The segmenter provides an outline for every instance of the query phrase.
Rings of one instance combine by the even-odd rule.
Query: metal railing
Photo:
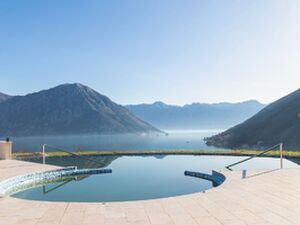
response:
[[[50,188],[51,189],[47,189],[47,186],[45,185],[43,185],[42,191],[44,195],[49,193],[57,189],[58,189],[63,186],[69,183],[74,180],[77,180],[74,178],[70,178],[63,181],[63,182],[55,186]]]
[[[242,160],[235,163],[231,164],[225,167],[227,168],[227,169],[232,171],[231,167],[235,166],[242,163],[250,160],[257,157],[264,155],[264,154],[273,150],[275,150],[275,148],[279,147],[280,155],[280,167],[282,170],[283,166],[283,143],[280,143],[276,145],[271,147],[266,150]]]
[[[43,164],[46,164],[46,147],[56,150],[60,152],[66,153],[77,157],[82,159],[88,161],[99,164],[100,164],[101,166],[102,162],[86,157],[79,155],[73,152],[67,151],[58,147],[54,146],[46,145],[48,144],[43,144],[42,146],[42,150]]]

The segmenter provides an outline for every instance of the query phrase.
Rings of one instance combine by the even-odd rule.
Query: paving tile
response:
[[[77,212],[75,213],[66,213],[64,214],[60,223],[60,225],[81,225],[83,223],[84,215],[83,213]]]
[[[156,225],[169,224],[173,223],[173,222],[168,214],[164,213],[148,213],[148,216],[150,221],[152,225]]]
[[[198,225],[222,225],[222,223],[215,218],[213,217],[199,217],[195,219]]]
[[[104,218],[102,214],[102,216],[98,214],[93,214],[95,215],[85,215],[83,221],[82,220],[82,225],[104,225],[105,223],[105,218]]]
[[[174,224],[179,225],[197,225],[197,223],[190,215],[184,214],[178,214],[180,215],[175,215],[171,216],[172,221],[173,219]]]

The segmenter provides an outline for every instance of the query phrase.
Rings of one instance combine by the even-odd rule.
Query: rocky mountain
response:
[[[10,98],[11,98],[11,96],[4,94],[0,92],[0,103]]]
[[[160,132],[159,130],[135,116],[124,107],[113,102],[107,97],[100,94],[88,87],[81,84],[76,83],[74,84],[65,84],[46,90],[24,96],[16,96],[5,101],[0,104],[0,132],[1,136],[17,136],[40,135],[65,134],[86,134],[93,133],[104,134],[127,133],[139,133]]]
[[[162,102],[156,102],[152,104],[147,104],[131,105],[125,106],[133,113],[144,120],[145,120],[157,127],[163,129],[225,129],[242,122],[262,109],[265,105],[253,100],[240,103],[223,103],[213,104],[195,103],[183,106],[169,105]]]
[[[266,148],[279,143],[282,142],[286,149],[295,150],[300,150],[300,140],[299,136],[300,132],[300,89],[284,97],[269,105],[252,117],[244,122],[227,130],[224,132],[206,139],[208,145],[211,145],[235,149],[240,148]]]

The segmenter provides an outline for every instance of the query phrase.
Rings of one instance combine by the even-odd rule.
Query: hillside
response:
[[[284,148],[292,150],[300,150],[300,140],[299,136],[300,130],[300,89],[284,97],[269,105],[251,118],[240,124],[222,133],[209,138],[206,140],[208,145],[237,149],[238,148],[265,148],[277,144],[281,142],[284,143]]]
[[[225,129],[242,122],[262,109],[265,105],[253,100],[240,103],[225,103],[211,104],[195,103],[188,105],[180,106],[172,105],[168,105],[162,102],[156,102],[152,104],[147,104],[131,105],[125,106],[134,114],[161,129]]]
[[[0,103],[10,98],[11,98],[11,96],[4,94],[0,92]]]
[[[86,86],[77,84],[68,84],[57,86],[57,87],[24,96],[16,96],[5,101],[0,104],[0,134],[3,136],[17,136],[38,135],[96,133],[101,134],[130,133],[159,132],[159,130],[138,118],[127,110],[126,108],[113,102],[107,97],[100,94]]]

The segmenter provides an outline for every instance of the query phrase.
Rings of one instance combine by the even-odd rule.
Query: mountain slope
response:
[[[282,98],[271,104],[249,119],[242,123],[222,133],[206,139],[208,145],[230,148],[264,148],[283,142],[285,147],[285,148],[293,150],[300,149],[300,140],[299,136],[300,130],[300,89]]]
[[[130,105],[126,106],[130,111],[141,118],[162,129],[213,129],[228,128],[243,121],[256,113],[265,106],[257,101],[252,100],[240,103],[229,103],[207,104],[196,103],[188,105],[182,107],[180,106],[168,105],[161,102],[156,102],[151,104]]]
[[[11,98],[11,96],[4,94],[0,92],[0,103],[10,98]]]
[[[103,134],[124,133],[149,132],[159,132],[159,130],[138,118],[131,113],[124,107],[113,102],[108,98],[100,94],[86,86],[79,84],[64,84],[51,89],[42,91],[24,96],[17,96],[0,103],[0,133],[6,136],[10,135],[14,136],[27,135],[69,134],[88,133],[99,133]]]

